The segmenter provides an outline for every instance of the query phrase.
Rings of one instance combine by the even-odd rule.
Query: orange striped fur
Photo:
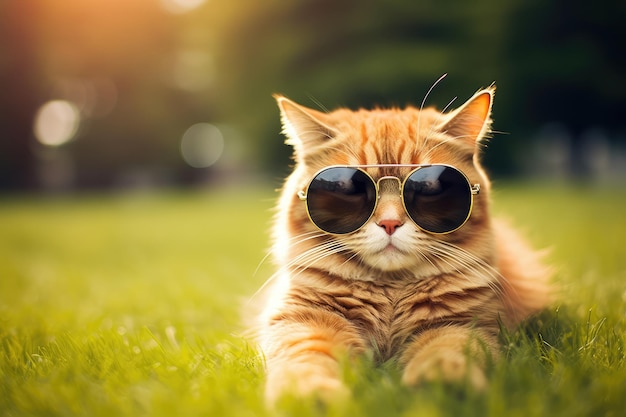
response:
[[[542,265],[538,253],[529,248],[511,227],[490,217],[490,183],[479,162],[480,144],[490,132],[492,103],[495,89],[491,87],[478,92],[457,110],[441,113],[433,109],[406,108],[350,111],[346,109],[325,113],[303,107],[281,96],[277,96],[287,142],[294,147],[295,168],[283,187],[275,218],[273,254],[278,268],[267,287],[265,304],[258,332],[267,367],[266,397],[271,404],[286,393],[298,396],[315,395],[325,398],[347,395],[347,390],[340,376],[340,360],[361,354],[369,355],[379,362],[395,359],[403,371],[403,383],[414,385],[440,377],[452,381],[468,379],[479,389],[487,384],[483,365],[498,356],[498,318],[510,326],[545,306],[548,298],[548,269]],[[442,163],[455,166],[481,187],[468,222],[461,229],[446,235],[433,235],[420,231],[406,215],[397,188],[381,184],[381,196],[374,215],[363,228],[351,234],[332,236],[318,230],[308,219],[304,202],[296,197],[319,169],[335,164],[419,164]],[[376,179],[384,174],[403,178],[410,168],[371,168],[367,171]],[[403,224],[390,236],[377,223],[390,218]]]

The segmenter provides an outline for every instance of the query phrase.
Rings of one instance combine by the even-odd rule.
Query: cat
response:
[[[479,91],[456,110],[440,112],[433,108],[413,107],[353,111],[343,108],[327,113],[305,107],[276,94],[287,144],[293,147],[295,166],[283,186],[275,215],[272,252],[278,269],[268,285],[258,331],[259,344],[266,361],[265,397],[271,405],[285,395],[329,399],[344,397],[350,393],[341,377],[341,360],[367,355],[379,363],[394,359],[401,368],[403,384],[414,386],[440,378],[451,383],[468,380],[477,390],[487,387],[486,363],[499,357],[498,335],[501,323],[510,327],[546,306],[549,298],[549,268],[544,266],[541,252],[533,250],[506,222],[490,217],[490,182],[480,163],[481,148],[491,131],[491,114],[495,85]],[[450,176],[450,185],[437,174],[441,171]]]

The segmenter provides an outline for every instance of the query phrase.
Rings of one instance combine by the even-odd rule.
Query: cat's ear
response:
[[[491,112],[493,100],[495,93],[495,84],[487,88],[479,91],[459,108],[454,110],[447,114],[445,119],[440,127],[440,130],[455,138],[465,141],[472,146],[479,142],[489,133],[491,125]]]
[[[281,117],[283,128],[283,132],[286,136],[286,143],[294,147],[296,154],[301,155],[308,153],[337,135],[337,131],[332,126],[327,114],[302,106],[280,95],[274,95],[281,113]]]

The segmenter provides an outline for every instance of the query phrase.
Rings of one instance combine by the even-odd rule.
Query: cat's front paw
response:
[[[425,382],[440,381],[455,383],[462,383],[466,381],[476,390],[484,390],[487,386],[487,380],[483,368],[476,363],[471,361],[463,354],[459,352],[449,351],[432,352],[431,350],[430,355],[419,354],[413,357],[407,364],[404,370],[402,381],[405,385],[412,386],[417,386]]]

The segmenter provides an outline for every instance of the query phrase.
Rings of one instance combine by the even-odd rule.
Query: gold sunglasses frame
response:
[[[320,228],[312,218],[310,212],[308,202],[305,204],[308,218],[318,229],[325,233],[332,235],[344,235],[354,233],[361,229],[371,218],[374,214],[381,196],[379,191],[381,181],[392,179],[397,180],[399,187],[399,192],[405,212],[414,224],[423,232],[435,235],[445,235],[456,231],[466,224],[471,215],[474,203],[474,196],[479,194],[481,187],[479,183],[472,184],[466,174],[459,169],[451,165],[445,164],[367,164],[363,165],[334,165],[328,166],[317,171],[307,185],[305,189],[297,192],[298,198],[302,201],[307,201],[308,191],[315,178],[321,173],[329,169],[336,168],[350,168],[355,169],[365,174],[371,181],[374,185],[376,194],[375,203],[369,216],[362,225],[352,231],[344,233],[333,233]],[[434,232],[425,229],[415,221],[407,209],[404,194],[404,187],[409,177],[420,169],[433,166],[438,167],[450,168],[460,173],[467,183],[470,194],[470,204],[467,215],[461,224],[453,230],[442,232]],[[383,176],[376,180],[365,170],[371,168],[413,168],[402,180],[398,177],[394,176]]]

